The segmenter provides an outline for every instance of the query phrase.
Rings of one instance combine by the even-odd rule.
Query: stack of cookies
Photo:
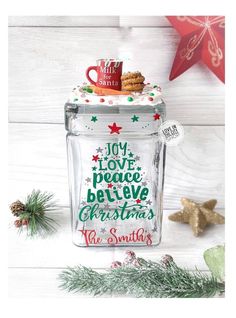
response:
[[[124,73],[121,77],[122,86],[122,90],[126,91],[135,92],[141,92],[143,89],[145,85],[143,82],[144,82],[145,78],[140,72],[127,72],[129,73]]]

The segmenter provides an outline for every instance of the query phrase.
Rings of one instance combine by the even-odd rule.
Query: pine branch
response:
[[[47,192],[42,192],[39,190],[33,190],[31,194],[28,195],[25,201],[24,206],[24,211],[19,214],[19,221],[27,220],[27,234],[29,237],[33,237],[37,235],[44,236],[52,233],[56,231],[57,222],[52,218],[47,216],[46,213],[55,209],[56,202],[52,200],[55,195]],[[22,227],[19,227],[19,231],[22,232]]]
[[[87,293],[95,296],[105,294],[128,295],[137,297],[180,298],[192,298],[209,297],[213,296],[217,293],[224,291],[224,285],[220,284],[212,275],[207,275],[198,271],[194,272],[179,268],[173,261],[167,266],[161,263],[157,263],[138,258],[139,267],[126,266],[122,266],[118,268],[109,270],[104,273],[99,273],[89,268],[81,266],[73,268],[69,268],[61,273],[59,277],[62,283],[60,288],[70,291]]]
[[[53,210],[55,207],[55,201],[52,201],[54,194],[53,194],[46,192],[42,192],[39,190],[33,190],[32,193],[27,196],[25,204],[25,210],[31,213],[39,215],[43,214],[48,211]]]

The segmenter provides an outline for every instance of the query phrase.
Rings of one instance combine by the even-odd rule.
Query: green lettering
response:
[[[98,190],[97,193],[97,201],[100,203],[104,202],[104,194],[103,190]]]
[[[124,186],[123,189],[123,194],[125,199],[130,199],[131,197],[131,195],[130,190],[128,186]]]
[[[149,191],[150,190],[146,187],[144,188],[143,188],[140,194],[140,198],[141,200],[145,200],[147,198]]]
[[[128,170],[134,170],[133,163],[134,165],[135,161],[134,159],[129,159],[128,162]]]

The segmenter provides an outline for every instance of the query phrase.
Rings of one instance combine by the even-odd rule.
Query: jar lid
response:
[[[74,134],[107,134],[113,136],[126,134],[153,134],[157,133],[160,125],[165,118],[165,104],[161,97],[161,91],[159,86],[155,85],[147,84],[142,93],[132,93],[129,95],[113,95],[99,96],[84,86],[79,86],[74,89],[68,101],[65,105],[65,125],[67,130]]]
[[[82,86],[78,86],[73,89],[71,93],[67,102],[69,103],[91,105],[101,105],[101,106],[105,105],[109,106],[124,105],[154,105],[160,102],[161,96],[161,90],[160,86],[156,85],[146,84],[145,85],[142,92],[131,92],[127,94],[123,95],[105,95],[97,94],[92,90],[94,89],[85,82]]]

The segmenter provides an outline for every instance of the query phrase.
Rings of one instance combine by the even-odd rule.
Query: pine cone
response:
[[[17,200],[18,201],[14,202],[10,205],[10,209],[13,215],[17,217],[23,212],[24,212],[25,208],[25,206],[21,201]]]

